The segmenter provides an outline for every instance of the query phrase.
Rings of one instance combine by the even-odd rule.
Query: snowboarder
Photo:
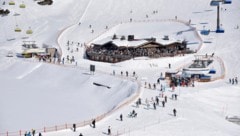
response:
[[[73,124],[73,131],[76,132],[76,124]]]
[[[165,107],[165,101],[162,101],[162,106]]]
[[[120,121],[123,121],[123,117],[121,113],[120,116]]]
[[[174,107],[173,112],[174,116],[176,116],[176,112],[177,112],[175,108]]]
[[[92,127],[95,128],[95,126],[96,120],[94,118],[92,122]]]
[[[108,130],[108,135],[111,135],[111,129],[109,125]]]

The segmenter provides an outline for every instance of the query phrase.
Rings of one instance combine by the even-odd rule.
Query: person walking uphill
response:
[[[165,96],[164,99],[165,99],[165,103],[167,103],[167,96]]]
[[[95,128],[96,126],[95,127],[96,123],[95,125],[96,121],[94,118],[92,122],[92,127]]]
[[[120,121],[123,121],[123,117],[121,113],[120,116]]]
[[[109,125],[108,130],[108,135],[111,135],[111,129]]]
[[[76,124],[73,124],[73,131],[76,132]]]
[[[174,107],[173,112],[174,116],[176,116],[176,112],[177,112],[175,108]]]

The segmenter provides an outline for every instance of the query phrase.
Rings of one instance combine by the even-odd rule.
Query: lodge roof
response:
[[[100,46],[104,45],[108,43],[111,43],[119,47],[123,46],[128,47],[136,47],[147,44],[152,42],[156,44],[158,44],[164,46],[175,43],[180,43],[184,40],[177,40],[172,38],[167,40],[166,40],[163,38],[137,38],[133,40],[129,40],[127,39],[123,40],[120,38],[113,39],[112,36],[109,36],[100,40],[98,40],[92,43],[94,45],[100,45]]]

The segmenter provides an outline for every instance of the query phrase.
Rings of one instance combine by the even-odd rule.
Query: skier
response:
[[[136,102],[136,106],[138,109],[139,105],[139,102],[137,100]]]
[[[165,101],[162,101],[162,106],[165,107]]]
[[[174,98],[174,94],[172,94],[172,101]]]
[[[234,86],[234,78],[232,78],[232,83]]]
[[[120,116],[120,121],[123,121],[123,117],[121,113]]]
[[[121,70],[121,75],[122,77],[123,73]]]
[[[34,136],[36,131],[33,129],[32,130],[32,135]]]
[[[126,71],[126,75],[128,78],[128,71]]]
[[[174,107],[173,112],[174,116],[176,116],[176,112],[177,112],[175,108]]]
[[[155,97],[156,100],[156,104],[159,105],[159,99],[156,95],[156,99]]]
[[[133,73],[133,76],[135,76],[135,70]]]
[[[115,75],[115,70],[113,70],[113,75]]]
[[[171,64],[169,62],[169,70],[171,68]]]
[[[73,124],[73,131],[76,132],[76,124]]]
[[[163,97],[165,98],[165,102],[167,103],[167,96]]]
[[[156,111],[156,105],[154,101],[153,106]]]
[[[81,134],[80,132],[79,136],[83,136],[82,132]]]
[[[108,130],[108,135],[111,135],[111,129],[109,125]]]
[[[174,97],[175,95],[175,100],[177,100],[177,96],[179,95],[175,94]]]
[[[154,82],[153,87],[155,91],[156,88],[156,84]]]
[[[149,82],[149,89],[151,89],[151,84]]]
[[[238,80],[236,76],[235,79],[235,83],[238,84]]]
[[[29,131],[27,135],[27,136],[31,136],[31,132]]]
[[[94,118],[92,122],[92,127],[95,128],[95,122],[96,122]]]
[[[139,105],[141,105],[141,98],[139,98],[138,101]]]
[[[42,135],[39,131],[39,136],[43,136]]]
[[[231,78],[229,78],[229,82],[231,85]]]

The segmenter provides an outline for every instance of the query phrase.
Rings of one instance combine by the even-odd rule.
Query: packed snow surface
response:
[[[136,82],[141,82],[140,96],[143,104],[137,109],[134,102],[125,105],[97,123],[97,128],[94,129],[88,126],[78,128],[76,133],[69,129],[61,131],[44,133],[43,135],[52,136],[79,135],[80,131],[84,135],[103,135],[107,133],[107,127],[111,126],[113,135],[136,135],[194,136],[238,136],[240,132],[240,126],[226,120],[226,117],[240,116],[240,85],[229,85],[229,78],[239,77],[240,73],[240,50],[239,46],[240,42],[240,0],[233,0],[231,4],[221,4],[220,10],[221,26],[225,29],[225,33],[215,33],[216,27],[216,7],[210,7],[210,0],[147,0],[123,0],[119,1],[113,0],[55,0],[51,6],[40,6],[35,1],[21,1],[15,0],[15,5],[8,5],[9,0],[3,5],[4,0],[0,0],[0,9],[10,9],[10,15],[0,17],[0,105],[0,135],[6,135],[6,131],[17,132],[13,135],[19,135],[19,130],[43,129],[45,127],[79,122],[92,119],[114,109],[132,96],[137,95],[139,84]],[[142,57],[114,64],[90,61],[84,58],[84,46],[79,46],[79,52],[75,51],[79,42],[88,44],[115,34],[123,35],[133,34],[140,37],[169,35],[174,38],[187,39],[189,48],[200,49],[197,53],[182,56],[153,59]],[[145,104],[145,100],[151,101],[152,97],[159,96],[160,85],[157,85],[157,90],[145,88],[145,82],[152,84],[156,82],[162,72],[169,71],[168,66],[170,62],[172,66],[171,70],[175,70],[191,63],[195,54],[202,55],[214,53],[224,64],[224,77],[209,83],[195,83],[195,87],[177,87],[174,92],[165,81],[161,81],[162,85],[167,87],[164,93],[169,99],[174,94],[178,94],[178,100],[168,99],[165,109],[160,105],[154,110],[151,102],[148,110]],[[77,64],[68,63],[59,65],[44,63],[34,59],[25,59],[14,57],[6,57],[9,52],[17,53],[21,52],[21,45],[24,41],[35,41],[40,48],[43,44],[49,47],[56,47],[62,53],[62,57],[72,56],[76,58]],[[94,75],[90,75],[89,68],[90,63],[96,66],[96,71]],[[126,116],[134,109],[138,114],[136,118],[130,118]],[[202,29],[210,30],[210,35],[200,35]],[[67,50],[66,44],[69,40],[71,44],[71,51]],[[19,33],[13,32],[16,26],[23,30]],[[31,28],[34,34],[28,35],[24,32]],[[109,89],[103,86],[97,86],[92,83],[97,83],[112,87]],[[27,6],[24,10],[18,7],[22,2]],[[178,116],[173,116],[172,111],[176,107]],[[119,121],[119,114],[123,114],[123,122]],[[137,78],[132,77],[133,70],[137,73]],[[129,71],[129,77],[125,76],[125,71]],[[219,72],[221,67],[214,68]],[[122,70],[124,75],[119,75]],[[112,76],[114,70],[116,75]]]

